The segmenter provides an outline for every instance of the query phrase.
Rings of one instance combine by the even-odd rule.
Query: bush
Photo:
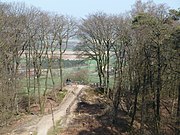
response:
[[[69,73],[66,77],[72,80],[72,82],[76,82],[82,84],[87,84],[88,82],[88,70],[86,69],[80,69],[79,71],[75,72],[73,72]]]

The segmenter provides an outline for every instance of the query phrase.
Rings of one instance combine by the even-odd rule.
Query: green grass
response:
[[[51,127],[48,131],[47,135],[55,135],[59,134],[62,128],[60,127],[61,125],[60,126],[61,120],[60,120],[56,122],[55,127]]]
[[[37,131],[35,133],[34,131],[32,135],[37,135]]]
[[[90,85],[90,83],[95,83],[99,82],[98,73],[97,75],[97,70],[96,61],[92,60],[87,60],[86,63],[87,66],[79,66],[68,68],[63,68],[63,81],[64,83],[66,79],[76,73],[84,70],[87,71],[87,81]],[[54,86],[59,86],[60,84],[59,69],[53,69],[52,72],[53,72]],[[20,80],[21,88],[20,93],[26,93],[26,95],[28,91],[27,86],[27,81],[25,77]],[[40,89],[41,93],[43,93],[45,89],[45,82],[46,80],[45,71],[43,72],[40,78]],[[50,73],[48,76],[47,83],[47,89],[48,91],[53,89],[53,85],[51,75],[50,77]],[[34,91],[34,79],[32,75],[30,82],[30,92],[33,93]],[[37,83],[36,81],[35,89],[36,93],[38,91],[37,87],[38,87]],[[114,84],[113,83],[113,78],[111,78],[110,81],[110,85]]]
[[[87,72],[88,77],[86,78],[88,78],[88,82],[90,83],[94,83],[99,81],[99,80],[96,69],[96,62],[92,60],[88,60],[90,61],[86,61],[87,66],[83,66],[68,68],[64,69],[64,70],[63,74],[64,72],[64,77],[69,76],[69,74],[72,74],[78,72],[82,70],[87,70],[88,74]]]
[[[64,98],[67,93],[67,90],[62,90],[64,91],[61,91],[57,94],[59,102],[61,102]]]
[[[27,85],[27,81],[29,81],[25,79],[27,78],[23,78],[20,82],[22,85],[22,91],[21,89],[20,93],[26,93],[28,92]],[[43,93],[45,89],[45,82],[46,80],[45,76],[41,76],[40,79],[40,91]],[[50,90],[53,88],[52,78],[51,80],[50,76],[47,80],[47,89]],[[33,76],[30,80],[30,92],[33,93],[34,91],[34,81]],[[57,76],[55,76],[53,77],[55,84],[55,86],[59,84],[60,80],[61,79]],[[37,91],[38,83],[37,85],[37,81],[36,79],[35,91]]]

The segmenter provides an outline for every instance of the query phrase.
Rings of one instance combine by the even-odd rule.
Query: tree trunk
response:
[[[176,117],[177,121],[176,122],[179,127],[180,123],[180,85],[179,83],[178,90],[178,100],[177,113],[177,119]]]
[[[144,69],[143,83],[142,93],[141,104],[141,134],[143,135],[144,133],[144,119],[146,114],[145,113],[145,107],[146,109],[145,102],[145,96],[146,82],[146,71],[145,70],[147,69]]]
[[[63,86],[63,79],[62,75],[63,77],[62,72],[62,41],[60,38],[59,45],[59,54],[60,52],[59,57],[60,55],[59,62],[59,69],[60,71],[59,70],[60,76],[60,90],[62,90]]]
[[[110,97],[109,86],[109,71],[110,57],[110,46],[108,42],[107,49],[107,67],[106,71],[107,69],[106,74],[107,78],[106,79],[106,88],[107,96]]]
[[[28,57],[26,52],[25,54],[26,58],[26,79],[27,85],[26,88],[27,86],[28,98],[28,106],[27,111],[30,112],[30,101],[31,103],[30,98],[30,51]],[[29,63],[28,64],[28,62],[29,62]]]
[[[113,95],[113,111],[112,109],[113,116],[112,114],[113,118],[113,122],[112,120],[113,124],[116,124],[117,114],[120,101],[120,96],[121,86],[121,82],[120,82],[116,89],[116,90]]]
[[[41,93],[40,89],[41,91],[40,84],[40,77],[38,73],[37,77],[37,81],[38,89],[38,100],[40,108],[40,112],[43,113],[42,105],[41,98]]]
[[[139,90],[137,89],[139,89],[136,84],[135,89],[135,94],[134,105],[132,117],[131,122],[131,126],[132,128],[135,117],[137,108],[137,106],[138,92]]]
[[[60,90],[62,90],[63,86],[63,78],[62,65],[62,53],[61,51],[60,58]]]
[[[161,63],[160,52],[160,48],[158,45],[157,50],[157,57],[158,67],[157,80],[157,84],[156,99],[156,106],[157,104],[156,109],[156,113],[157,127],[157,133],[159,133],[160,121],[160,98],[161,84]]]

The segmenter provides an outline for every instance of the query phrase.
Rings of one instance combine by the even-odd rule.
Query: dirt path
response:
[[[68,87],[67,85],[68,92],[65,97],[64,99],[56,111],[53,112],[54,118],[54,123],[55,123],[65,117],[70,110],[72,105],[74,104],[76,99],[80,94],[82,90],[82,89],[86,87],[85,85],[69,85]],[[43,116],[40,120],[37,119],[36,123],[33,123],[32,126],[25,126],[25,125],[19,129],[15,130],[10,134],[14,135],[29,135],[31,131],[32,132],[37,132],[37,135],[47,135],[48,130],[53,126],[52,114],[51,114]]]
[[[63,101],[60,106],[58,110],[54,112],[54,119],[55,123],[62,118],[61,117],[65,116],[66,114],[69,110],[71,106],[77,97],[80,93],[83,87],[86,87],[82,85],[77,85],[77,88],[76,86],[72,86],[72,90],[68,92],[67,97]],[[52,126],[53,128],[53,125],[52,114],[48,114],[50,115],[47,115],[43,117],[42,118],[37,125],[37,135],[46,135],[48,131]]]

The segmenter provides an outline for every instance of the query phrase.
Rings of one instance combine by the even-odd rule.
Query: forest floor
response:
[[[108,97],[104,96],[102,92],[96,89],[93,89],[87,86],[83,85],[69,85],[65,88],[67,91],[66,95],[60,105],[54,108],[53,109],[53,117],[51,113],[43,116],[35,115],[25,115],[18,121],[12,124],[11,129],[12,132],[8,132],[2,135],[29,135],[33,133],[32,135],[140,135],[139,130],[140,132],[140,114],[138,113],[133,125],[133,128],[130,127],[130,123],[131,119],[126,111],[119,110],[115,125],[112,121],[112,102]],[[174,132],[165,125],[165,134],[170,135],[174,135]],[[51,109],[49,105],[47,105],[46,112]],[[51,101],[53,103],[53,107],[57,105]],[[168,116],[166,111],[164,116]],[[150,133],[147,129],[147,133]],[[164,110],[166,109],[161,109]]]
[[[33,115],[30,116],[26,115],[18,121],[12,124],[11,128],[11,132],[7,132],[2,135],[30,135],[32,132],[32,135],[89,135],[127,135],[130,129],[129,122],[130,118],[128,116],[126,112],[120,111],[117,118],[117,124],[113,126],[112,122],[111,105],[112,101],[111,101],[101,93],[97,90],[91,88],[84,85],[69,85],[65,88],[68,91],[64,99],[59,106],[55,109],[53,113],[53,118],[51,113],[43,116]],[[54,119],[54,124],[52,119],[52,118]]]
[[[81,95],[80,95],[78,100],[76,100],[76,102],[72,107],[69,114],[63,119],[57,123],[56,122],[56,126],[55,130],[52,128],[48,135],[127,135],[130,129],[129,123],[130,119],[127,114],[126,112],[120,111],[117,118],[117,122],[116,124],[112,124],[112,120],[111,107],[110,108],[111,101],[95,90],[93,89],[87,89],[83,91],[82,91]]]
[[[52,116],[51,110],[51,106],[47,103],[45,110],[46,115],[43,116],[34,114],[32,115],[28,115],[18,116],[22,118],[19,118],[19,120],[16,120],[9,125],[9,126],[4,129],[0,129],[3,130],[0,134],[7,135],[28,135],[32,133],[34,134],[32,135],[46,135],[49,128],[53,127],[53,122],[55,123],[63,117],[69,112],[69,110],[74,103],[74,101],[78,96],[81,92],[85,86],[83,85],[67,85],[64,89],[68,90],[67,91],[67,93],[64,98],[62,102],[57,106],[57,103],[56,103],[52,100],[50,104],[52,104],[52,106],[56,106],[56,107],[53,108],[53,117]],[[36,106],[36,108],[35,111],[37,108]],[[53,118],[53,120],[52,119]]]

